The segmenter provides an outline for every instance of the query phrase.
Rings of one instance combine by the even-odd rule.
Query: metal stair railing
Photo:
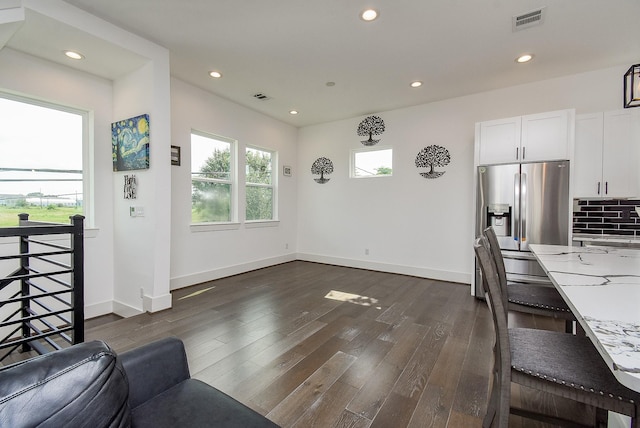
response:
[[[0,364],[16,351],[25,352],[34,351],[41,354],[84,341],[84,217],[80,215],[70,216],[70,224],[48,223],[28,220],[28,214],[19,214],[19,226],[0,228],[0,238],[18,237],[19,250],[17,254],[0,255],[0,264],[18,265],[10,274],[0,280]],[[62,246],[58,241],[65,241]]]

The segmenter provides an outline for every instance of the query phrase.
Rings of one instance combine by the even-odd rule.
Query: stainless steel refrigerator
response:
[[[508,279],[514,281],[548,283],[547,277],[529,250],[529,244],[551,244],[568,245],[570,205],[569,194],[569,161],[552,161],[548,162],[482,166],[478,166],[478,181],[476,215],[476,236],[480,235],[487,226],[494,226],[503,255]],[[480,270],[476,261],[475,272],[475,296],[483,296]]]

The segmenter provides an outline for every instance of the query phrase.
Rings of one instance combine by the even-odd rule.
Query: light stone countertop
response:
[[[574,313],[582,326],[618,380],[624,385],[640,393],[640,250],[627,248],[598,246],[582,247],[531,244],[530,249]]]

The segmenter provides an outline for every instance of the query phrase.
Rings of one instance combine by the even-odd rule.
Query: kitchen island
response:
[[[559,291],[619,382],[629,388],[640,392],[640,251],[626,248],[593,246],[581,247],[532,244],[530,249],[555,286]]]

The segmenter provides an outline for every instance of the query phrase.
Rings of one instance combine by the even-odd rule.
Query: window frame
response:
[[[250,227],[257,227],[261,225],[272,225],[278,223],[278,171],[278,151],[254,145],[245,145],[245,155],[244,159],[245,165],[245,173],[244,182],[245,180],[244,217],[245,223]],[[249,220],[246,218],[247,202],[247,187],[266,188],[271,188],[272,192],[272,215],[271,219],[263,219]],[[271,184],[257,183],[248,183],[246,174],[247,168],[247,154],[249,150],[252,150],[269,153],[271,156]]]
[[[358,179],[375,178],[389,177],[393,177],[393,146],[377,146],[372,147],[366,147],[362,148],[352,149],[350,153],[350,178]],[[356,154],[363,153],[379,151],[386,151],[391,150],[391,164],[392,174],[356,175]]]
[[[192,136],[194,135],[205,138],[230,144],[230,168],[229,179],[223,179],[211,178],[203,179],[200,181],[230,185],[230,220],[226,221],[216,221],[200,222],[194,223],[192,213],[189,214],[191,231],[224,230],[235,229],[239,227],[238,218],[238,164],[237,160],[238,140],[213,133],[195,129],[191,129],[189,142],[190,146],[189,171],[190,178],[189,182],[191,187],[190,200],[192,202],[193,190],[193,171],[191,171],[192,155],[193,155],[192,144]]]
[[[95,183],[93,168],[94,154],[93,139],[90,130],[93,119],[93,115],[90,111],[72,107],[31,97],[27,95],[17,94],[0,90],[0,98],[16,102],[57,111],[78,115],[81,119],[81,123],[82,177],[82,190],[83,194],[82,205],[82,215],[85,217],[84,222],[84,230],[95,229],[94,183]],[[84,235],[87,237],[94,237],[94,233]]]

